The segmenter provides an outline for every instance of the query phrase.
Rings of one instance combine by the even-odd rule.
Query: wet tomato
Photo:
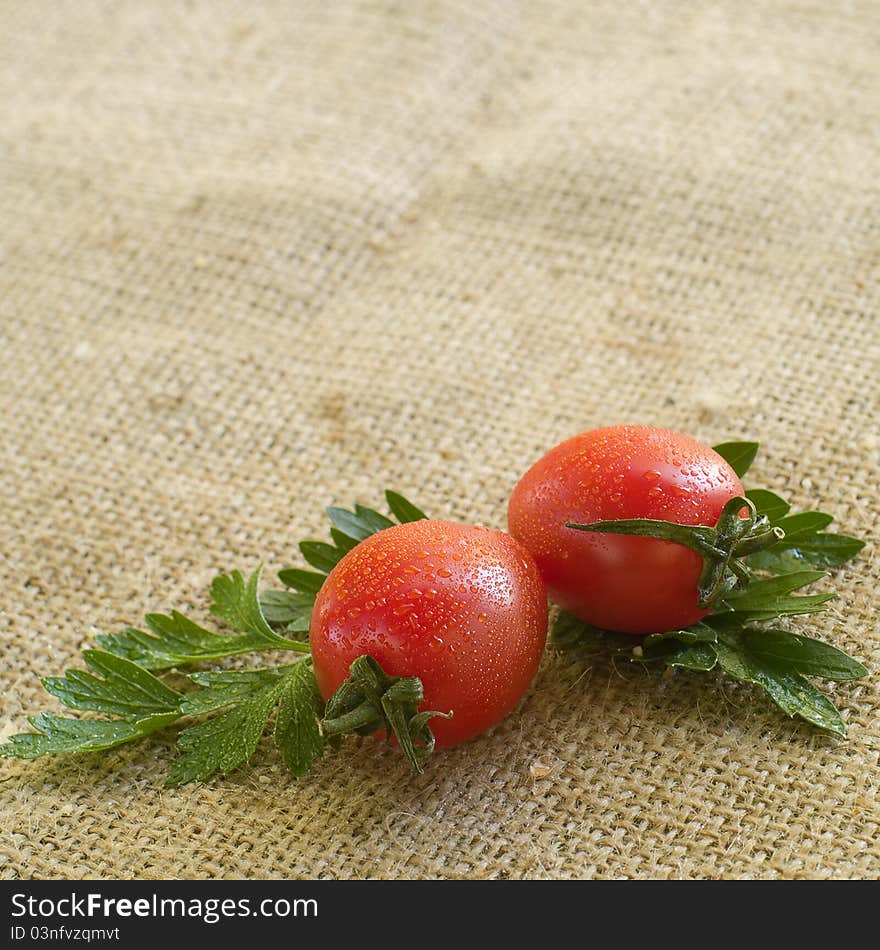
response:
[[[508,509],[509,530],[534,556],[551,598],[567,611],[596,627],[628,633],[644,634],[690,626],[707,613],[698,607],[697,585],[703,562],[697,553],[676,543],[653,538],[587,533],[565,527],[567,522],[586,523],[608,520],[647,518],[693,525],[714,525],[727,501],[744,492],[741,482],[729,464],[711,448],[685,435],[660,428],[630,425],[601,428],[575,436],[553,448],[526,472],[513,492]]]
[[[348,676],[351,663],[360,656],[371,655],[390,676],[419,677],[425,690],[421,710],[453,711],[453,718],[430,720],[438,747],[453,745],[481,733],[502,719],[517,704],[536,673],[547,634],[547,603],[544,585],[531,554],[509,535],[495,530],[436,520],[422,520],[387,528],[365,539],[341,559],[328,576],[317,597],[311,621],[310,641],[318,687],[327,700]]]

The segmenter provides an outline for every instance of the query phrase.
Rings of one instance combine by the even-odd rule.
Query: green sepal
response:
[[[348,677],[339,687],[327,703],[321,730],[328,737],[351,733],[366,735],[382,730],[390,740],[392,734],[396,738],[413,771],[420,774],[423,770],[421,763],[434,750],[435,740],[427,722],[434,717],[451,718],[454,712],[418,711],[424,697],[422,683],[418,678],[389,676],[375,659],[369,656],[361,656],[351,664]]]
[[[725,504],[715,526],[691,525],[652,519],[634,519],[608,520],[587,524],[568,522],[565,527],[581,531],[648,537],[679,544],[694,551],[703,558],[703,566],[697,586],[699,608],[708,608],[719,598],[736,589],[746,587],[752,579],[741,558],[777,544],[785,537],[782,528],[769,525],[768,519],[758,516],[755,505],[747,498],[736,496]],[[748,513],[746,517],[739,516],[744,507]]]

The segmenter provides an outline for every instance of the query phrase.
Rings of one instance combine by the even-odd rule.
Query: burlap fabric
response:
[[[218,570],[292,564],[297,539],[323,533],[325,503],[380,503],[382,488],[397,487],[434,514],[503,527],[508,493],[528,464],[561,438],[604,423],[638,420],[678,428],[711,442],[747,436],[765,443],[751,480],[836,514],[842,531],[878,534],[878,213],[876,3],[462,3],[4,3],[0,41],[0,414],[3,511],[0,519],[3,733],[46,704],[37,677],[62,671],[95,634],[138,621],[145,611],[179,608],[206,619],[207,584]],[[412,778],[396,751],[356,740],[296,783],[266,745],[251,768],[204,785],[163,791],[174,736],[98,757],[0,765],[0,875],[19,877],[875,877],[878,873],[878,677],[831,689],[852,726],[848,743],[796,725],[750,690],[707,674],[662,675],[586,653],[547,657],[527,699],[494,733],[435,757],[424,777]],[[871,547],[834,581],[842,596],[812,627],[880,670],[880,643],[872,610],[879,569]]]

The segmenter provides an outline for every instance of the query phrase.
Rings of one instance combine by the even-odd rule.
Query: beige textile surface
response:
[[[175,607],[207,619],[207,584],[220,569],[289,566],[299,538],[323,534],[325,503],[380,502],[383,487],[397,487],[434,514],[503,527],[507,495],[524,469],[557,440],[601,424],[630,421],[672,426],[709,441],[757,437],[765,446],[750,480],[836,514],[841,531],[878,535],[878,114],[877,3],[366,2],[275,4],[45,2],[2,4],[0,94],[0,602],[3,733],[46,705],[37,677],[62,671],[93,636]],[[92,758],[0,763],[0,875],[7,877],[878,877],[878,678],[831,688],[852,727],[848,743],[796,725],[751,691],[709,675],[652,673],[596,655],[548,656],[526,701],[492,734],[436,756],[423,777],[411,778],[396,751],[356,740],[300,783],[288,778],[267,742],[252,767],[206,785],[163,791],[173,736]],[[811,627],[880,670],[873,590],[880,580],[872,547],[834,579],[842,597]]]

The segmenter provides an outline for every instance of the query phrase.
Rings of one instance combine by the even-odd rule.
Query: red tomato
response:
[[[318,687],[327,700],[348,676],[351,663],[362,654],[372,656],[390,676],[419,677],[425,690],[421,710],[454,711],[453,719],[434,718],[429,722],[439,747],[456,744],[483,732],[504,717],[518,702],[536,673],[547,634],[547,603],[544,585],[532,557],[509,534],[484,528],[436,520],[421,520],[385,529],[365,539],[340,560],[320,589],[311,618],[310,641]]]
[[[509,530],[534,556],[552,599],[568,612],[597,627],[626,633],[645,634],[684,627],[696,622],[708,612],[698,608],[697,582],[703,565],[701,556],[681,545],[652,538],[588,533],[565,527],[566,522],[589,523],[603,520],[645,518],[695,525],[714,525],[726,501],[743,493],[742,484],[729,464],[709,447],[685,435],[663,429],[644,426],[611,426],[584,433],[557,445],[527,471],[514,490],[508,506]]]

